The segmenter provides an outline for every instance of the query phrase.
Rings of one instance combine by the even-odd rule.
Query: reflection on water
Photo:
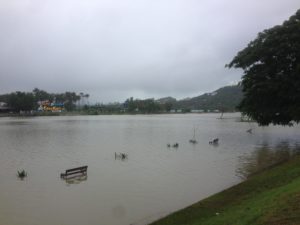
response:
[[[80,174],[73,176],[64,178],[61,180],[64,180],[67,184],[71,185],[69,184],[78,184],[84,181],[86,181],[88,176],[86,175],[88,174]]]
[[[267,144],[262,145],[264,146],[259,147],[249,155],[244,155],[239,157],[240,164],[236,171],[237,175],[243,179],[246,179],[255,174],[268,168],[279,164],[284,162],[288,160],[293,156],[300,153],[300,146],[297,145],[293,146],[286,142],[283,142],[274,147]]]

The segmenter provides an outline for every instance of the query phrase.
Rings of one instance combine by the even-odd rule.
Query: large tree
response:
[[[259,33],[255,40],[251,41],[246,48],[239,52],[227,66],[237,68],[243,69],[244,73],[242,78],[242,82],[244,97],[240,105],[240,110],[245,114],[254,119],[261,125],[269,125],[270,123],[282,125],[287,125],[293,122],[300,123],[300,9],[297,12],[281,25],[276,26]]]
[[[64,105],[66,110],[71,111],[75,109],[76,107],[75,103],[80,100],[80,96],[75,93],[76,92],[65,92],[63,96],[65,101],[64,100]]]
[[[19,92],[15,92],[8,95],[7,102],[8,106],[13,109],[13,111],[17,112],[24,111],[29,111],[34,109],[35,107],[34,95],[31,93],[21,92],[17,91]]]
[[[33,91],[32,91],[34,95],[37,102],[40,101],[44,101],[46,100],[53,101],[53,95],[46,92],[46,91],[38,89],[39,88],[34,88]]]

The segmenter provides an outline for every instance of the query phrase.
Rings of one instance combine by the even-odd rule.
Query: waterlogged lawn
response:
[[[298,156],[293,159],[283,164],[267,170],[250,178],[246,181],[240,184],[201,201],[189,207],[168,216],[156,222],[151,225],[242,225],[291,225],[300,224],[300,157]]]

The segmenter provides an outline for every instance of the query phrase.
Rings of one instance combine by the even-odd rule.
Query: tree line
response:
[[[133,99],[133,97],[132,97],[128,99],[127,99],[124,104],[124,108],[130,113],[150,113],[165,112],[169,112],[173,106],[172,103],[166,102],[168,103],[160,103],[156,101],[153,99],[144,99],[146,100]]]
[[[76,102],[80,100],[81,96],[82,95],[78,95],[74,92],[56,93],[49,93],[43,90],[41,90],[37,88],[36,88],[31,92],[24,92],[18,91],[7,94],[0,95],[0,102],[5,102],[12,112],[28,111],[37,110],[39,106],[37,102],[42,101],[48,100],[52,102],[55,101],[60,103],[64,103],[64,106],[65,110],[69,111],[73,111],[76,107]]]
[[[98,103],[93,105],[86,105],[80,110],[82,111],[86,114],[94,115],[103,114],[121,114],[125,113],[134,114],[143,114],[160,113],[169,112],[173,106],[172,103],[161,103],[152,99],[143,99],[145,100],[138,99],[134,99],[133,97],[129,97],[124,103],[118,103],[120,102],[115,103],[101,104]]]
[[[76,110],[76,102],[80,102],[81,99],[90,96],[87,94],[82,94],[84,93],[76,94],[75,92],[53,93],[49,93],[46,91],[36,88],[34,88],[32,92],[24,92],[18,91],[7,94],[0,95],[0,102],[5,102],[10,111],[17,113],[21,111],[34,111],[38,109],[40,101],[45,101],[47,100],[51,102],[64,103],[64,108],[68,111],[72,111]],[[85,105],[81,107],[78,110],[84,113],[91,114],[95,114],[128,113],[152,113],[169,112],[172,107],[172,103],[160,103],[152,99],[147,99],[143,100],[131,98],[127,99],[124,103],[104,104]]]

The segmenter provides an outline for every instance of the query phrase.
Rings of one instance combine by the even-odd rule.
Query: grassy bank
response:
[[[184,209],[174,213],[156,222],[151,225],[242,225],[293,225],[300,224],[300,157],[297,156],[292,159],[282,164],[264,171],[249,178],[248,180],[212,196]]]

